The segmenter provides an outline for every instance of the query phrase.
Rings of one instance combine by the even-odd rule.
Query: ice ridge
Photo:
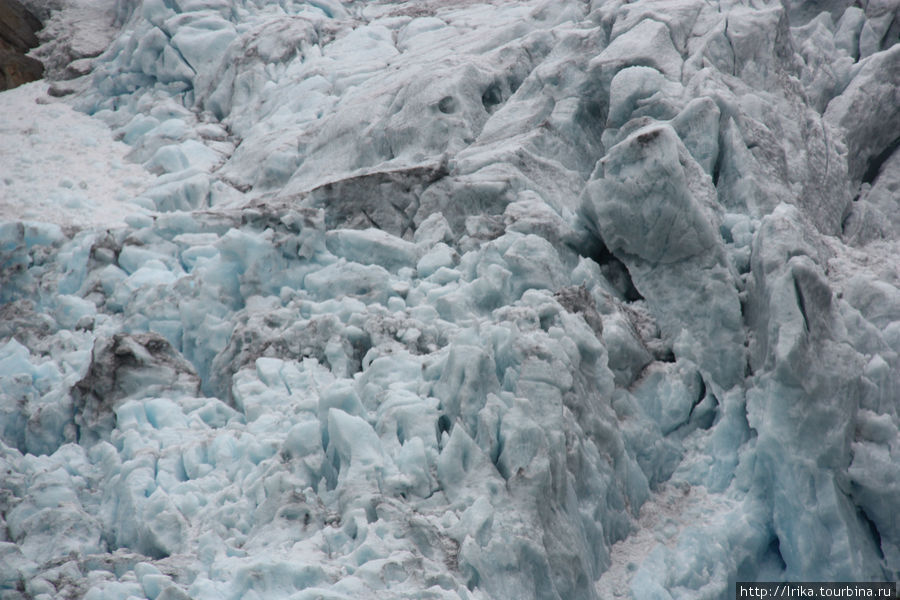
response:
[[[736,581],[900,580],[900,528],[894,507],[900,492],[900,49],[897,1],[854,2],[543,0],[365,2],[361,0],[133,0],[32,3],[34,13],[52,12],[56,30],[86,11],[101,21],[105,51],[75,58],[79,33],[37,49],[57,74],[50,93],[107,125],[128,156],[145,169],[140,190],[122,183],[131,211],[124,224],[59,226],[51,216],[0,221],[0,597],[13,599],[427,599],[468,600],[725,599]],[[25,171],[3,171],[6,186]]]

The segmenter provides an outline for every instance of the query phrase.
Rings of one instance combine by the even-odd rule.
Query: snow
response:
[[[14,598],[408,598],[463,599],[728,598],[737,580],[896,580],[900,574],[900,534],[894,512],[900,477],[900,293],[898,199],[896,6],[804,3],[499,1],[423,2],[160,0],[29,2],[49,23],[39,50],[55,79],[1,93],[0,217],[0,596]]]
[[[47,82],[37,81],[0,94],[0,129],[4,142],[0,150],[0,214],[4,219],[49,222],[64,226],[122,226],[127,215],[142,210],[130,200],[152,184],[155,178],[144,169],[128,160],[129,146],[113,140],[109,127],[74,110],[67,104],[47,97]]]

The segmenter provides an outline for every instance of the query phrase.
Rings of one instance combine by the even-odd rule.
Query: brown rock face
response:
[[[31,48],[38,45],[39,41],[35,34],[42,26],[38,19],[16,0],[0,0],[0,91],[42,78],[44,69],[41,62],[25,55]]]
[[[0,90],[10,89],[29,82],[39,79],[43,76],[44,68],[42,63],[37,60],[19,53],[0,50]]]

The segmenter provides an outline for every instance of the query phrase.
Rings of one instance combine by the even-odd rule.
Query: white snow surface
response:
[[[0,95],[0,598],[173,599],[731,599],[735,581],[900,580],[900,196],[900,21],[896,0],[801,2],[710,0],[477,0],[397,2],[349,0],[32,0],[27,4],[48,22],[38,50],[51,78]]]
[[[113,134],[105,124],[74,110],[71,106],[47,96],[48,83],[39,80],[0,94],[0,135],[4,141],[0,148],[0,218],[7,220],[33,220],[78,227],[125,226],[125,216],[146,211],[131,201],[152,184],[156,178],[142,167],[128,160],[129,146],[113,140]]]

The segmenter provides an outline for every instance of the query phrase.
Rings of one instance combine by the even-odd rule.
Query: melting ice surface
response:
[[[900,578],[900,415],[900,95],[897,3],[676,0],[372,1],[122,0],[88,3],[114,33],[106,52],[78,64],[79,79],[54,84],[64,101],[114,130],[94,145],[107,156],[114,135],[143,169],[140,189],[122,180],[119,200],[133,207],[126,226],[59,227],[51,213],[0,223],[0,594],[3,598],[174,599],[463,599],[730,598],[735,580],[895,580]],[[33,171],[3,167],[4,186],[20,185]]]

